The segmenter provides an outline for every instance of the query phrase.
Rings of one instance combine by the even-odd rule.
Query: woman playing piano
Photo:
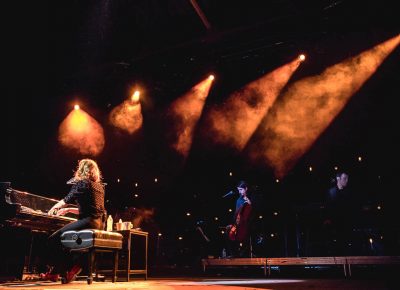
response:
[[[78,220],[66,225],[52,234],[49,238],[49,249],[47,259],[49,263],[49,271],[41,276],[45,279],[55,281],[59,279],[59,273],[65,273],[65,277],[64,281],[68,283],[74,280],[79,273],[81,272],[82,268],[79,256],[73,256],[69,253],[63,251],[60,239],[62,233],[72,230],[93,229],[104,229],[105,213],[104,201],[105,191],[100,170],[96,162],[90,159],[83,159],[79,161],[74,177],[66,183],[72,185],[69,193],[62,199],[55,204],[48,212],[49,215],[64,215],[70,212],[78,214]],[[66,207],[72,203],[77,203],[77,208]]]

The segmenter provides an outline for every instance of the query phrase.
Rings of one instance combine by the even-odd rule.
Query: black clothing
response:
[[[79,218],[91,217],[96,218],[101,218],[105,212],[104,203],[104,186],[102,183],[85,180],[80,180],[72,185],[72,187],[68,195],[64,199],[64,203],[77,203],[79,210]]]
[[[324,236],[326,247],[325,251],[327,255],[348,255],[354,252],[355,243],[354,238],[353,229],[359,210],[359,205],[358,207],[356,198],[351,191],[346,187],[340,190],[336,185],[328,189],[325,207]]]
[[[325,208],[326,210],[326,218],[328,219],[337,226],[353,226],[355,216],[359,213],[360,207],[359,202],[349,188],[347,187],[340,189],[336,186],[330,188],[328,191]]]
[[[65,203],[71,203],[76,202],[79,209],[79,215],[78,220],[66,225],[52,234],[48,240],[48,248],[46,260],[49,265],[53,265],[55,268],[53,272],[58,273],[62,273],[73,266],[74,264],[81,263],[81,255],[78,253],[72,254],[63,250],[60,238],[63,233],[71,230],[94,229],[104,230],[105,220],[104,197],[105,192],[103,184],[86,180],[82,180],[73,184],[69,193],[63,199]]]

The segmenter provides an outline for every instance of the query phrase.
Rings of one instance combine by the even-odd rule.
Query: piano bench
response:
[[[117,279],[118,257],[118,252],[122,247],[122,242],[123,236],[119,233],[93,229],[84,229],[86,230],[72,231],[66,231],[61,236],[61,242],[64,248],[68,249],[72,252],[88,252],[88,270],[87,283],[92,285],[94,272],[97,278],[96,252],[112,252],[114,255],[112,280],[113,284]]]

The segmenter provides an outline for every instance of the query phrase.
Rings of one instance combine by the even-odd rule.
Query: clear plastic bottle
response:
[[[226,250],[224,247],[222,250],[221,258],[226,258]]]
[[[113,220],[112,215],[109,215],[107,219],[107,231],[113,231]]]

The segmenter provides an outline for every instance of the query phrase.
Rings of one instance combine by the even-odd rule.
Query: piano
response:
[[[48,215],[47,213],[58,200],[15,189],[11,187],[11,182],[0,182],[0,237],[3,245],[0,249],[0,256],[4,259],[2,265],[0,265],[0,280],[22,279],[24,274],[28,274],[36,271],[34,262],[39,262],[40,255],[40,251],[45,250],[44,245],[48,236],[55,231],[67,224],[77,220],[77,216],[73,214],[69,214],[65,216]]]
[[[34,231],[53,232],[58,229],[69,223],[77,220],[76,216],[69,214],[65,216],[48,215],[47,213],[58,200],[41,196],[23,191],[12,189],[9,182],[3,182],[0,186],[0,224],[9,227],[20,227],[27,228]]]

